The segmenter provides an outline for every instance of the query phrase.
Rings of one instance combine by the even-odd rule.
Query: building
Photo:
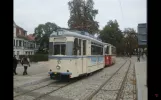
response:
[[[142,51],[144,52],[145,48],[146,50],[147,44],[147,24],[146,23],[145,23],[138,24],[138,28],[137,26],[138,31],[137,38],[138,36],[138,41],[139,51],[143,52]]]
[[[37,49],[36,47],[35,38],[33,35],[34,34],[27,35],[27,31],[25,30],[21,27],[15,24],[15,21],[13,24],[13,32],[14,30],[13,35],[13,39],[14,37],[13,41],[14,55],[17,55],[15,56],[19,57],[19,55],[33,55]]]
[[[147,24],[145,23],[141,23],[143,24],[138,24],[138,42],[139,46],[146,46],[147,44]]]

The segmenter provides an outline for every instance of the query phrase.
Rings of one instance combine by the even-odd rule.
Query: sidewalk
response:
[[[136,78],[137,92],[137,100],[147,100],[147,85],[146,87],[147,83],[147,66],[146,57],[145,59],[141,59],[141,62],[136,62],[135,65],[135,70]]]

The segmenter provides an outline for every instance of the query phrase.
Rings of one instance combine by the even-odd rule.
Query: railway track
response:
[[[68,82],[63,85],[60,86],[59,83],[64,83],[62,82],[51,80],[49,81],[55,81],[53,82],[48,83],[50,84],[43,85],[39,87],[29,90],[22,89],[19,87],[20,88],[16,88],[18,89],[14,91],[18,91],[22,93],[20,93],[14,96],[15,100],[19,100],[21,99],[17,99],[17,98],[26,94],[28,94],[34,92],[35,90],[39,90],[49,86],[51,85],[51,86],[55,85],[53,86],[58,88],[57,89],[53,89],[53,90],[39,96],[32,100],[38,100],[42,97],[46,97],[45,96],[50,94],[51,93],[58,91],[58,90],[67,86],[78,81],[82,81],[80,80],[88,78],[90,77],[84,77],[86,76],[82,77],[84,76],[80,77],[77,77],[79,78],[72,79]],[[38,83],[40,84],[46,81],[41,81],[41,83]],[[34,85],[38,85],[39,84],[34,84]],[[24,86],[27,87],[29,86]],[[23,92],[20,91],[25,91]]]
[[[129,63],[128,68],[125,74],[125,76],[121,85],[120,90],[119,88],[118,93],[116,99],[117,100],[119,100],[121,94],[126,80],[127,78],[127,74],[129,70],[131,64],[131,60],[126,60],[126,61],[116,72],[112,75],[111,76],[111,77],[106,80],[101,86],[88,96],[82,100],[92,100],[95,95],[101,90],[102,90],[103,87],[116,75],[127,62],[128,61],[130,61],[130,65]]]
[[[17,99],[20,97],[25,95],[25,94],[29,95],[27,94],[32,94],[34,92],[36,91],[34,90],[41,91],[41,89],[42,89],[49,86],[50,88],[50,84],[52,88],[52,85],[56,85],[53,87],[57,87],[58,88],[54,89],[42,94],[35,97],[34,95],[34,98],[31,100],[41,100],[39,99],[43,98],[52,93],[54,93],[59,90],[67,86],[72,84],[73,83],[78,82],[76,81],[81,81],[82,79],[91,78],[89,77],[84,77],[78,80],[77,79],[75,80],[71,80],[71,81],[60,86],[59,87],[59,82],[52,82],[48,84],[41,86],[37,88],[32,89],[28,91],[21,93],[15,96],[14,97],[15,100],[23,100],[21,99]],[[100,86],[100,90],[101,88],[102,87],[117,73],[127,62],[127,59],[120,68],[119,66],[119,68],[106,82]],[[99,89],[95,91],[91,96],[86,99],[87,100],[91,100],[93,96],[97,93],[98,93]]]
[[[117,95],[116,100],[119,100],[123,91],[125,84],[125,83],[127,79],[127,75],[129,71],[131,65],[131,61],[130,59],[130,64],[129,65],[126,73],[122,83]]]
[[[18,88],[14,89],[16,92],[20,92],[20,93],[19,93],[13,97],[15,98],[21,96],[34,91],[48,86],[54,83],[55,83],[57,82],[52,82],[46,85],[44,85],[34,89],[28,90],[26,90],[25,92],[23,88],[22,90],[21,87],[16,87]],[[38,84],[40,84],[46,81],[43,81]],[[24,91],[23,93],[20,91]],[[27,87],[26,85],[25,87]],[[34,85],[35,85],[35,84],[34,83]]]

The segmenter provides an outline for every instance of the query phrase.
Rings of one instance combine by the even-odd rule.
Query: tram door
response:
[[[82,49],[83,51],[82,44],[83,46],[82,41],[82,39],[75,38],[77,39],[74,39],[78,42],[75,44],[77,44],[76,48],[77,46],[77,62],[76,60],[77,70],[79,71],[76,71],[80,74],[83,74],[83,60],[82,53],[83,55]]]
[[[82,60],[82,69],[83,73],[86,73],[87,67],[87,59],[86,55],[87,49],[86,51],[87,47],[87,40],[83,40],[82,43],[82,57],[83,55]]]

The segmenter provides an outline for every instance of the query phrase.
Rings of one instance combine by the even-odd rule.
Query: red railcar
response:
[[[105,67],[108,66],[113,65],[111,64],[115,64],[116,56],[116,47],[110,44],[106,43],[104,43],[104,55]]]

